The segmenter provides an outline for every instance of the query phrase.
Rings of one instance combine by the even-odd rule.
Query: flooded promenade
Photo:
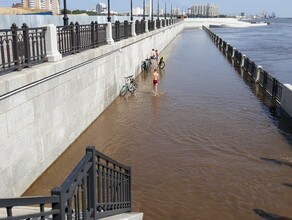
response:
[[[185,30],[162,52],[166,62],[166,68],[160,72],[161,82],[158,88],[162,95],[156,96],[151,95],[151,75],[143,72],[138,78],[139,87],[136,95],[116,99],[69,148],[31,187],[24,195],[42,195],[49,194],[52,187],[60,185],[85,153],[86,146],[93,145],[101,152],[124,164],[132,166],[133,202],[133,211],[144,212],[144,220],[203,220],[216,219],[227,220],[242,219],[252,220],[260,219],[252,210],[257,208],[283,216],[292,217],[292,189],[282,183],[292,183],[292,166],[280,165],[260,158],[271,158],[292,163],[292,149],[288,139],[278,127],[268,109],[256,96],[250,88],[217,48],[203,30]]]

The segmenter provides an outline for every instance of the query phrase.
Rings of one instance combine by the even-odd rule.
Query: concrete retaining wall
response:
[[[0,198],[20,196],[41,173],[96,119],[117,97],[124,82],[124,75],[139,74],[141,61],[149,55],[152,48],[156,48],[160,51],[168,45],[184,27],[184,22],[173,26],[164,28],[130,38],[113,44],[90,50],[74,55],[68,56],[57,62],[40,64],[24,70],[7,74],[0,77],[0,187]]]

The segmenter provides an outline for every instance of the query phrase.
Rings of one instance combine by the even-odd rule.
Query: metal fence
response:
[[[20,70],[25,67],[30,67],[34,64],[47,61],[46,56],[46,51],[45,36],[46,28],[43,27],[39,28],[30,28],[24,23],[20,29],[14,23],[11,28],[12,29],[0,30],[0,75],[9,72],[16,70]]]
[[[127,38],[131,36],[131,24],[127,21],[122,22],[116,21],[116,22],[112,24],[112,36],[114,41],[119,41],[119,40]]]
[[[89,25],[80,25],[76,22],[75,24],[72,23],[68,26],[58,26],[57,28],[58,48],[59,52],[63,55],[73,54],[85,50],[97,47],[106,44],[106,24],[98,24],[97,22],[93,22]]]
[[[138,21],[140,20],[136,20],[135,25],[135,30],[137,35],[144,33],[145,33],[145,21],[144,20]]]
[[[225,41],[204,26],[203,25],[203,29],[207,32],[214,42],[225,54],[233,59],[235,63],[239,64],[243,70],[244,70],[251,76],[253,80],[259,84],[271,97],[274,100],[278,103],[281,104],[282,91],[283,84],[279,82],[276,78],[272,77],[268,72],[264,71],[261,67],[257,65],[247,57],[233,47],[231,46]]]
[[[96,219],[114,215],[131,211],[131,169],[115,161],[103,154],[97,151],[92,147],[86,148],[86,154],[71,173],[61,186],[52,189],[51,196],[43,197],[28,197],[9,199],[0,199],[0,208],[5,208],[7,213],[5,219],[17,220],[18,219],[28,219],[35,218],[59,220],[72,219]],[[25,211],[23,206],[37,206],[40,208],[28,213]],[[19,215],[14,214],[14,208],[21,206],[25,214]]]

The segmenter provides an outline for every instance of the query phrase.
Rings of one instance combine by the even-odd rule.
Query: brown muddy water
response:
[[[136,95],[116,99],[69,148],[30,188],[24,195],[42,195],[49,194],[52,187],[60,185],[84,154],[86,146],[93,145],[100,151],[118,161],[132,167],[133,197],[133,211],[144,212],[144,220],[193,220],[218,219],[227,220],[242,219],[255,220],[261,218],[252,211],[257,208],[283,216],[292,217],[292,189],[282,183],[292,183],[292,167],[262,160],[263,157],[292,162],[292,150],[289,140],[267,108],[256,96],[251,89],[202,30],[185,30],[162,52],[166,61],[166,69],[160,72],[161,80],[159,90],[162,94],[158,96],[151,95],[151,76],[143,72],[138,78],[139,88]]]

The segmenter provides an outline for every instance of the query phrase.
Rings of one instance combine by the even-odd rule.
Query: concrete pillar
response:
[[[244,67],[246,55],[244,53],[242,56],[241,64],[241,68],[243,68]]]
[[[225,52],[228,52],[229,44],[227,42],[226,45]]]
[[[131,26],[131,34],[133,37],[136,36],[135,23],[136,22],[132,21],[130,22]]]
[[[145,20],[145,32],[149,32],[148,24],[148,20]]]
[[[107,22],[106,25],[107,23],[106,32],[106,38],[107,44],[108,44],[112,45],[114,42],[113,38],[112,37],[112,26],[111,22]]]
[[[285,112],[291,117],[292,117],[292,85],[290,84],[283,84],[282,91],[281,104],[282,110],[283,108]]]
[[[62,59],[62,55],[59,52],[57,48],[58,48],[57,41],[57,30],[55,25],[51,24],[44,26],[47,28],[45,36],[46,40],[46,44],[47,56],[49,62],[54,62],[58,61]]]
[[[257,66],[256,75],[255,82],[258,82],[260,79],[260,73],[262,69],[262,66],[258,65],[260,66]]]
[[[234,59],[235,55],[236,48],[234,46],[232,54],[232,59]]]
[[[154,24],[154,30],[156,30],[157,29],[156,24],[156,20],[153,20]]]

